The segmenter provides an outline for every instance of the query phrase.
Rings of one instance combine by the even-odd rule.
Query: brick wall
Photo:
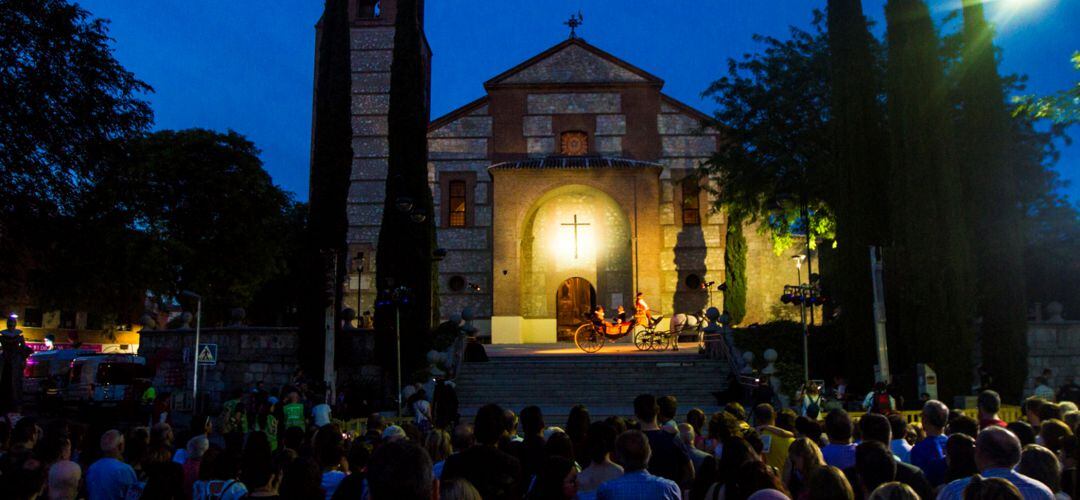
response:
[[[1032,322],[1028,324],[1028,367],[1029,375],[1025,384],[1026,392],[1031,393],[1034,388],[1033,379],[1041,374],[1044,369],[1049,368],[1053,373],[1053,377],[1050,381],[1052,387],[1057,388],[1064,382],[1065,377],[1072,376],[1080,379],[1080,321]]]

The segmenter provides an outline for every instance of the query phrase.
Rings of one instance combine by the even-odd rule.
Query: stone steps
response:
[[[621,355],[587,355],[581,354],[492,356],[487,363],[464,363],[459,370],[456,380],[461,415],[471,417],[483,404],[492,403],[518,411],[531,404],[541,408],[549,425],[562,425],[571,407],[577,404],[587,405],[594,419],[615,415],[626,417],[633,416],[632,400],[639,394],[674,395],[678,401],[681,415],[694,406],[709,413],[719,410],[714,393],[726,389],[729,370],[726,362],[701,358],[691,353],[642,353]]]

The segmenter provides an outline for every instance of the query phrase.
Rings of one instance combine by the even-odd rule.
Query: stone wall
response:
[[[200,369],[199,388],[204,407],[212,412],[217,410],[233,389],[248,389],[261,381],[267,391],[275,391],[289,383],[299,365],[297,354],[299,340],[298,329],[290,327],[227,327],[223,328],[202,328],[200,335],[200,344],[217,344],[218,356],[217,364]],[[175,408],[190,409],[192,373],[191,349],[194,343],[194,329],[176,329],[172,330],[142,330],[138,354],[146,357],[150,365],[156,367],[154,385],[159,392],[173,393]],[[338,369],[337,378],[339,388],[355,383],[378,388],[382,383],[383,372],[374,362],[373,336],[370,331],[353,330],[345,332],[338,338],[336,352]]]
[[[1054,377],[1050,381],[1052,387],[1058,387],[1063,383],[1065,378],[1071,376],[1080,379],[1080,321],[1047,321],[1028,323],[1028,369],[1029,375],[1025,384],[1026,392],[1031,393],[1034,388],[1033,379],[1041,374],[1044,369],[1051,369]]]

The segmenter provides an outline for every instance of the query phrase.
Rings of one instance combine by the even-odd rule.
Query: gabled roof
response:
[[[663,86],[663,80],[578,38],[570,38],[546,50],[485,82],[485,88],[510,85],[586,83],[644,84]]]

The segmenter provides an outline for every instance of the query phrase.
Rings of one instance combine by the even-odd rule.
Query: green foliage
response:
[[[962,57],[956,69],[960,112],[958,116],[959,162],[968,228],[975,268],[977,311],[981,318],[982,364],[998,381],[998,389],[1008,400],[1021,398],[1027,372],[1027,339],[1026,306],[1023,283],[1023,233],[1019,231],[1001,231],[1001,228],[1019,228],[1022,215],[1011,151],[1016,140],[1006,105],[1004,83],[997,71],[993,28],[986,22],[981,1],[965,0],[963,10]],[[988,234],[995,234],[993,244],[986,244],[985,239]]]
[[[890,218],[893,243],[887,256],[887,282],[891,283],[889,298],[890,351],[899,366],[910,366],[918,362],[930,362],[937,371],[946,395],[964,394],[969,390],[972,370],[967,355],[973,348],[970,255],[953,141],[954,136],[940,43],[926,4],[921,0],[889,0],[886,7],[888,53],[887,88],[891,147]]]
[[[404,0],[397,3],[388,124],[389,159],[385,201],[376,257],[376,284],[381,291],[405,285],[413,291],[411,303],[403,307],[401,316],[402,348],[402,364],[407,372],[425,365],[424,357],[431,344],[433,268],[434,264],[432,257],[435,241],[433,200],[428,181],[427,159],[428,93],[418,0]],[[375,313],[376,328],[384,333],[384,338],[393,338],[394,320],[393,309],[389,307]],[[403,198],[411,200],[412,210],[406,213],[398,208],[398,201]],[[380,349],[391,364],[392,349]],[[414,220],[414,215],[424,215],[423,221]]]
[[[326,0],[319,28],[315,91],[315,110],[312,160],[310,178],[310,210],[308,243],[302,263],[304,276],[301,327],[309,341],[301,344],[301,358],[312,373],[322,374],[325,311],[328,306],[338,311],[342,302],[342,287],[334,285],[343,281],[347,262],[346,235],[348,223],[346,209],[352,162],[350,31],[347,0]]]
[[[1014,113],[1018,115],[1025,115],[1035,118],[1045,118],[1061,124],[1080,122],[1080,78],[1072,88],[1063,90],[1047,96],[1039,97],[1029,95],[1013,97],[1016,105]],[[1080,72],[1080,51],[1073,54],[1071,60],[1076,70]]]
[[[746,313],[746,295],[747,291],[746,270],[746,259],[747,249],[746,242],[743,232],[743,221],[736,217],[729,215],[727,222],[727,232],[724,261],[725,269],[725,281],[727,288],[723,295],[723,308],[730,316],[734,324],[741,323]]]
[[[728,61],[728,74],[711,84],[704,94],[712,97],[720,106],[709,126],[722,130],[726,139],[719,151],[702,166],[703,173],[711,178],[718,187],[717,206],[751,223],[757,222],[772,238],[779,252],[791,245],[795,234],[805,234],[803,211],[808,207],[813,237],[831,238],[831,213],[825,202],[826,189],[824,172],[833,160],[828,127],[830,100],[827,81],[828,68],[826,39],[819,18],[812,33],[792,28],[789,41],[756,35],[755,40],[765,45],[763,52]]]
[[[51,271],[49,261],[56,252],[57,231],[69,231],[77,223],[70,218],[78,208],[80,198],[107,166],[115,147],[145,131],[153,119],[149,105],[138,96],[152,90],[114,60],[105,20],[95,19],[78,5],[59,0],[0,1],[0,96],[0,177],[4,182],[4,194],[0,198],[0,269],[5,269],[5,279],[0,282],[0,297],[37,300],[40,292],[48,293],[49,285],[40,281],[39,274]],[[117,288],[124,287],[125,277],[115,274],[103,277]],[[69,304],[79,300],[60,297],[51,297]],[[128,242],[112,241],[110,245],[123,246]]]
[[[832,93],[834,146],[836,152],[830,196],[837,220],[835,258],[840,263],[826,279],[836,285],[831,291],[842,312],[838,320],[844,342],[857,351],[869,353],[874,349],[872,336],[867,333],[873,331],[873,294],[868,247],[888,243],[888,220],[887,185],[889,176],[884,113],[881,104],[883,92],[882,60],[876,41],[869,32],[860,0],[829,0],[827,12]],[[860,374],[872,373],[873,356],[856,356],[848,362]]]

